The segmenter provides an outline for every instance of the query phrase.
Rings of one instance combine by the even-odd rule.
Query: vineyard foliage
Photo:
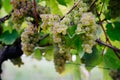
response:
[[[21,40],[20,46],[21,44],[21,49],[26,56],[31,56],[36,59],[40,61],[43,57],[44,58],[48,61],[53,61],[56,71],[61,74],[66,73],[66,71],[75,74],[75,78],[79,80],[80,76],[80,68],[79,68],[83,63],[88,71],[89,71],[95,67],[102,68],[105,76],[104,77],[112,80],[112,78],[116,80],[115,75],[109,74],[109,72],[114,71],[114,73],[116,69],[116,75],[118,75],[117,72],[120,68],[120,13],[120,5],[119,7],[120,0],[35,0],[0,0],[0,47],[1,49],[6,46],[10,45],[14,45],[15,41],[19,39]],[[24,62],[22,62],[20,56],[16,59],[11,59],[11,62],[15,65],[21,66]],[[106,73],[106,69],[108,69],[108,73]]]

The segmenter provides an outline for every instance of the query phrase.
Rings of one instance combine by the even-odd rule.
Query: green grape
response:
[[[28,56],[32,54],[34,50],[35,46],[36,48],[36,43],[39,41],[40,37],[36,27],[34,27],[34,25],[30,23],[23,33],[21,34],[21,38],[22,42],[21,43],[23,52]]]

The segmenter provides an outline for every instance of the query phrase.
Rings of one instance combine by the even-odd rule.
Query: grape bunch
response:
[[[65,24],[61,24],[60,19],[61,18],[57,15],[53,15],[49,14],[50,15],[46,14],[45,14],[41,15],[41,17],[43,22],[41,26],[42,29],[46,29],[47,26],[50,26],[50,31],[52,35],[53,38],[52,38],[54,42],[54,43],[58,43],[62,42],[62,37],[61,39],[62,35],[66,35],[67,27]]]
[[[37,41],[38,42],[40,38],[37,28],[31,23],[29,23],[28,26],[22,34],[21,33],[21,38],[22,42],[21,43],[23,52],[28,56],[32,54],[34,50],[34,49],[37,45]]]
[[[82,46],[84,51],[88,53],[92,53],[92,48],[95,44],[95,40],[97,39],[96,33],[97,27],[98,26],[95,22],[95,18],[93,14],[91,12],[87,13],[89,12],[85,13],[83,13],[81,17],[80,24],[78,24],[76,32],[78,35],[79,31],[80,30],[85,32],[82,34],[81,33],[81,37],[83,41],[83,42]]]
[[[18,28],[20,27],[22,22],[23,22],[25,18],[29,17],[34,18],[34,6],[32,0],[11,0],[11,3],[13,7],[12,18],[12,20],[16,29],[20,29]],[[36,8],[36,10],[38,14],[42,14],[49,13],[49,8],[39,5],[37,5]]]
[[[30,0],[11,0],[11,3],[13,7],[14,12],[13,10],[12,14],[12,18],[13,22],[17,22],[20,21],[21,18],[22,20],[25,15],[31,15],[33,10],[33,8],[32,1]]]
[[[67,50],[65,49],[63,50],[65,51],[60,53],[60,51],[61,47],[60,49],[57,45],[56,48],[54,55],[54,60],[55,68],[58,73],[62,73],[65,69],[66,60],[67,61],[69,61],[71,57],[71,55],[67,53],[68,51],[67,52],[68,48]]]
[[[50,30],[52,37],[53,41],[55,45],[54,60],[55,68],[58,73],[62,73],[64,71],[66,62],[67,61],[70,59],[70,56],[67,50],[67,46],[66,48],[64,41],[64,38],[61,38],[67,34],[67,26],[63,23],[60,22],[60,17],[57,15],[52,15],[45,14],[41,15],[41,16],[43,23],[41,26],[42,29],[46,29],[46,27],[50,26]]]
[[[77,25],[77,27],[75,31],[75,34],[80,36],[80,40],[81,38],[83,42],[82,45],[84,52],[91,53],[92,53],[92,48],[95,44],[95,41],[97,37],[96,34],[98,25],[97,25],[95,21],[95,17],[91,12],[87,12],[88,8],[86,3],[85,3],[81,0],[77,7],[69,14],[65,16],[65,17],[61,22],[67,25],[68,26],[72,26],[73,28],[73,25]]]
[[[55,48],[57,48],[54,53],[54,58],[55,68],[57,72],[62,73],[64,70],[66,62],[70,60],[71,59],[70,50],[69,50],[72,46],[67,47],[66,45],[66,41],[67,41],[65,37],[67,35],[69,35],[69,33],[68,29],[75,26],[73,25],[76,25],[77,26],[74,34],[79,36],[82,40],[83,42],[81,46],[83,47],[84,52],[91,53],[92,53],[92,48],[95,44],[95,41],[97,37],[96,35],[97,27],[98,26],[95,21],[95,17],[91,12],[87,12],[88,8],[86,3],[85,3],[81,0],[77,7],[68,14],[61,20],[59,16],[58,15],[44,14],[40,15],[41,18],[43,23],[42,22],[41,27],[44,31],[45,30],[48,28],[53,40],[54,45],[55,43]]]
[[[110,12],[110,16],[113,18],[119,17],[120,15],[120,5],[119,7],[120,0],[110,0],[109,3],[109,4],[108,8]]]

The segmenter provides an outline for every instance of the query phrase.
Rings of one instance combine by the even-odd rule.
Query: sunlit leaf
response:
[[[38,59],[36,60],[41,60],[42,58],[42,54],[39,48],[36,47],[34,51],[33,58]]]
[[[50,7],[52,14],[56,14],[62,16],[63,15],[59,7],[59,5],[56,0],[48,0],[46,1],[48,6],[50,6]]]
[[[10,0],[3,0],[3,6],[6,12],[9,13],[12,9],[12,7],[10,3]]]
[[[53,60],[54,54],[54,50],[55,49],[51,48],[46,50],[44,55],[45,59],[49,61]]]

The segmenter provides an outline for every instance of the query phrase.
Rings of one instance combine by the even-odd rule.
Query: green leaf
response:
[[[105,55],[104,56],[103,61],[104,67],[112,69],[120,69],[120,61],[113,51],[114,50],[108,49]]]
[[[93,52],[89,54],[90,53],[85,53],[83,57],[84,63],[85,63],[88,70],[90,70],[97,65],[100,64],[101,60],[102,62],[102,57],[100,53],[96,47],[95,45],[92,50]]]
[[[46,49],[44,56],[47,61],[49,61],[53,60],[54,53],[53,55],[54,51],[53,47],[49,49]]]
[[[65,0],[66,4],[72,4],[73,5],[74,4],[74,0]]]
[[[49,7],[50,7],[52,14],[57,14],[61,16],[63,15],[60,9],[57,1],[55,0],[47,0],[46,2]]]
[[[33,58],[38,59],[36,60],[41,60],[42,58],[42,54],[39,48],[36,47],[34,51]]]
[[[113,80],[110,75],[110,70],[105,70],[104,68],[103,73],[103,80]]]
[[[71,26],[67,29],[69,37],[72,38],[75,36],[75,31],[77,27],[78,26],[74,25],[72,26]]]
[[[6,31],[0,35],[0,41],[1,41],[6,44],[8,45],[13,44],[15,40],[19,37],[18,32],[15,30],[13,30],[11,34],[9,31]]]
[[[120,22],[115,22],[112,24],[113,23],[109,23],[106,25],[107,31],[107,33],[111,40],[114,40],[112,41],[116,40],[120,41],[120,34],[119,36],[120,30]]]
[[[57,0],[58,3],[62,5],[67,6],[65,0]]]
[[[10,3],[10,0],[3,0],[3,6],[6,12],[9,13],[12,9],[12,7]]]
[[[66,64],[65,67],[65,71],[60,75],[67,75],[65,74],[71,73],[73,75],[74,79],[75,80],[81,80],[81,79],[80,66],[73,63],[68,64],[70,63]]]

